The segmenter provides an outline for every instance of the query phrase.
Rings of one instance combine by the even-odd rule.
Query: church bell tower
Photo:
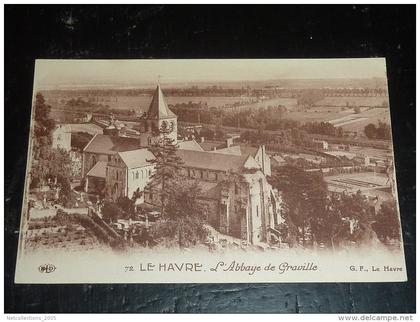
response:
[[[169,108],[167,104],[164,96],[161,89],[160,85],[158,85],[155,91],[144,121],[144,127],[145,133],[149,133],[148,143],[150,144],[159,137],[159,130],[163,127],[167,129],[169,133],[168,136],[171,139],[176,143],[177,139],[177,117]]]

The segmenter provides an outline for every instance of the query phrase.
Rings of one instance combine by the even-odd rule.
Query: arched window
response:
[[[140,172],[136,171],[136,179],[139,179],[139,173]]]
[[[148,176],[151,176],[151,170],[149,168],[148,172]]]
[[[141,173],[141,177],[143,180],[144,176],[144,173],[142,168]]]

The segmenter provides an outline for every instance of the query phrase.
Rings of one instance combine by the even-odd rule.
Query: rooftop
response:
[[[141,148],[143,149],[139,149],[130,151],[120,152],[118,153],[123,161],[129,169],[141,167],[145,166],[150,165],[150,160],[154,159],[154,155],[146,148]]]
[[[121,152],[133,150],[140,148],[140,144],[139,139],[135,138],[121,137],[105,135],[101,134],[96,134],[92,139],[85,147],[84,150],[85,152],[105,154],[114,154],[118,152]]]
[[[87,176],[94,177],[102,178],[106,178],[106,174],[107,162],[105,161],[98,161],[93,167],[87,174]]]
[[[150,119],[157,119],[176,118],[176,116],[168,107],[161,89],[159,84],[156,89],[149,107],[147,114],[147,118]]]
[[[103,131],[101,127],[95,124],[91,123],[85,123],[81,124],[66,124],[69,126],[70,130],[72,133],[79,132],[86,132],[93,135],[96,134],[102,134]]]
[[[241,150],[240,146],[236,146],[238,145],[234,146],[233,146],[225,148],[218,149],[213,151],[213,153],[229,154],[232,155],[239,155],[237,156],[243,155],[241,151]],[[244,155],[246,155],[245,153]]]
[[[254,159],[254,163],[248,161],[248,155],[243,155],[239,156],[235,155],[225,154],[203,151],[179,150],[178,149],[177,153],[183,160],[185,166],[189,167],[205,169],[222,171],[235,170],[239,170],[245,166],[258,168],[258,164],[257,164]]]
[[[199,144],[202,148],[202,149],[206,151],[210,151],[214,150],[214,148],[218,149],[225,148],[226,146],[226,142],[224,141],[213,141],[207,140],[209,141],[200,142]]]
[[[203,149],[200,145],[199,143],[198,143],[194,140],[191,140],[187,141],[182,141],[178,142],[178,147],[179,149],[188,150],[203,151]]]
[[[241,154],[244,155],[250,155],[254,157],[255,157],[258,151],[258,148],[256,147],[241,145],[240,146]]]
[[[199,197],[205,199],[210,199],[219,200],[221,191],[221,183],[219,182],[210,182],[201,180],[197,180],[199,181],[196,181],[199,189]],[[150,191],[159,191],[161,188],[161,182],[152,180],[148,182],[147,187],[146,189]],[[193,183],[195,180],[190,179],[186,177],[184,182],[183,182],[185,185]]]

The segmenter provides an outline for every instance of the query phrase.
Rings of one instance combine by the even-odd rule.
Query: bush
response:
[[[130,199],[127,197],[119,197],[117,201],[117,205],[122,211],[128,213],[126,214],[130,214],[134,213],[134,202]]]
[[[117,219],[124,218],[124,213],[121,208],[116,205],[115,203],[106,201],[108,202],[105,202],[101,212],[102,212],[102,216],[103,220],[109,223],[112,222],[116,221]]]

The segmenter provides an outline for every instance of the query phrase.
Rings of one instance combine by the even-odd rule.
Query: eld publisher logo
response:
[[[43,264],[45,265],[40,265],[38,268],[39,272],[42,273],[51,273],[55,271],[56,269],[56,267],[54,265],[50,264]]]

